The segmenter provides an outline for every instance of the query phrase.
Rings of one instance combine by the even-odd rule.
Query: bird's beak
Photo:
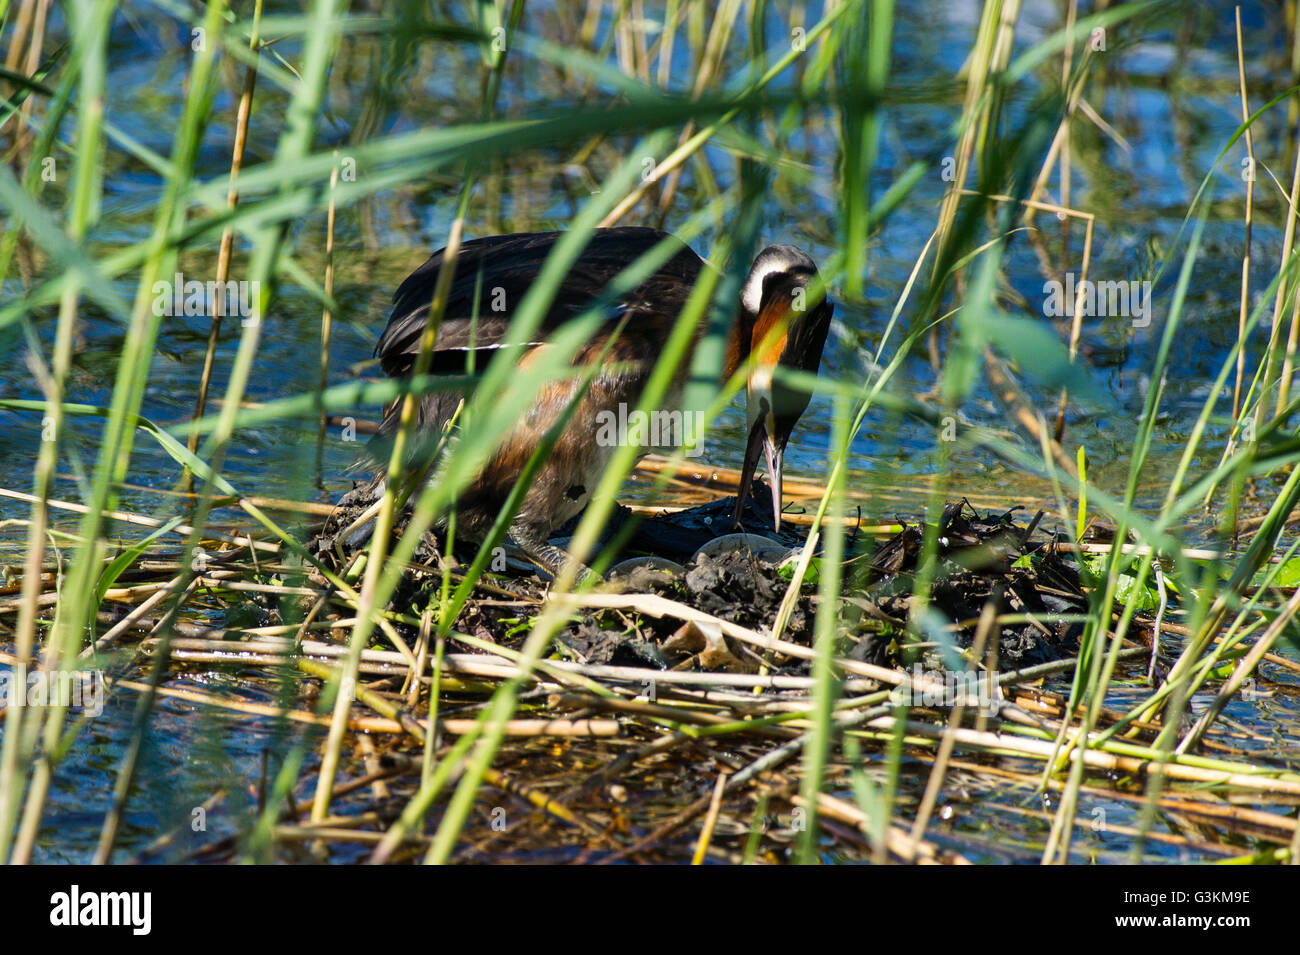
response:
[[[778,439],[771,391],[772,369],[759,366],[750,379],[747,392],[748,437],[735,514],[735,523],[739,523],[741,514],[747,501],[761,450],[765,458],[772,499],[774,530],[779,530],[782,506],[782,474],[784,447],[785,442]]]
[[[770,436],[765,435],[763,443],[768,469],[768,477],[772,499],[774,531],[779,530],[781,522],[783,483],[782,477],[783,459],[783,448],[776,447]]]

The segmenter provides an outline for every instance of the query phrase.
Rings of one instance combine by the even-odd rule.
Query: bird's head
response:
[[[771,245],[757,256],[742,291],[740,320],[754,366],[747,383],[748,435],[735,518],[738,523],[762,452],[766,460],[772,496],[774,527],[779,529],[782,504],[782,471],[784,450],[797,421],[809,403],[810,394],[774,380],[776,365],[817,374],[831,319],[833,306],[824,297],[815,263],[806,253],[790,245]]]

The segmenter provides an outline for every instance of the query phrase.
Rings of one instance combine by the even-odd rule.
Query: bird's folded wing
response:
[[[504,347],[511,318],[538,276],[562,232],[485,237],[461,244],[430,371],[438,375],[464,372],[471,353],[476,352],[474,366],[482,369],[496,349]],[[664,233],[642,227],[598,230],[570,270],[532,341],[514,344],[539,344],[564,322],[589,307],[611,281],[631,263],[665,237]],[[442,249],[407,277],[395,292],[393,309],[375,352],[388,376],[409,375],[420,346],[443,257]],[[670,274],[690,287],[698,276],[701,261],[685,245],[655,278]],[[618,307],[611,309],[611,318],[618,316]]]

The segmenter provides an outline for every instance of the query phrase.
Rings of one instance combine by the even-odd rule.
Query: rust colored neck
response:
[[[770,301],[764,302],[746,335],[748,322],[743,321],[743,311],[738,313],[728,338],[722,375],[725,382],[736,370],[775,329],[781,329],[781,333],[773,336],[764,353],[757,356],[759,365],[773,366],[779,363],[789,340],[789,326],[794,320],[792,300],[776,296]]]
[[[723,382],[728,381],[748,355],[750,343],[744,333],[744,323],[741,310],[739,310],[732,324],[726,345],[721,378]]]

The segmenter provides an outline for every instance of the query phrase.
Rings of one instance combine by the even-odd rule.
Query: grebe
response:
[[[650,228],[597,229],[566,275],[534,339],[521,349],[519,364],[522,368],[560,325],[587,310],[617,275],[664,239],[678,246],[670,259],[634,290],[618,299],[593,338],[574,355],[574,367],[603,362],[549,455],[538,470],[511,525],[509,537],[532,560],[556,575],[569,556],[546,542],[553,531],[583,510],[616,449],[595,436],[608,415],[635,408],[656,360],[706,263],[679,239]],[[723,383],[762,345],[747,385],[748,435],[734,519],[738,524],[761,454],[766,458],[775,527],[780,526],[783,454],[792,430],[810,400],[808,394],[772,381],[776,363],[816,374],[831,320],[831,303],[813,298],[818,272],[810,256],[791,245],[771,245],[758,254],[744,285],[729,331],[720,377]],[[502,347],[514,311],[538,276],[561,232],[492,236],[465,242],[460,247],[429,373],[452,375],[486,367],[495,349]],[[456,533],[478,542],[486,537],[535,448],[576,397],[580,382],[568,377],[545,384],[527,415],[502,439],[479,474],[457,499]],[[405,378],[413,372],[445,250],[438,251],[401,283],[375,353],[388,377]],[[443,391],[418,398],[415,446],[428,454],[456,410],[463,395]],[[388,459],[382,448],[399,427],[401,400],[387,412],[369,458],[382,470]],[[678,408],[691,363],[688,357],[677,371],[665,404]]]

